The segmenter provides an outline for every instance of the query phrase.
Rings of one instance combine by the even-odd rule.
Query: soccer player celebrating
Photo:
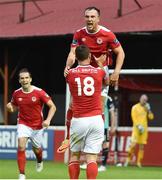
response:
[[[100,62],[97,62],[101,68],[95,68],[90,65],[90,51],[88,47],[84,45],[81,45],[76,48],[75,53],[76,58],[78,61],[78,67],[70,69],[68,75],[66,76],[66,80],[69,86],[70,91],[72,98],[72,106],[73,116],[71,121],[70,130],[70,158],[68,167],[69,169],[69,173],[70,179],[78,179],[80,171],[80,163],[79,161],[81,152],[85,152],[86,156],[87,167],[86,171],[87,179],[96,179],[98,171],[97,162],[96,164],[97,159],[97,155],[100,151],[102,147],[102,143],[104,138],[104,123],[102,117],[102,108],[100,98],[103,81],[106,86],[109,82],[108,75]]]
[[[152,120],[154,119],[154,115],[151,110],[150,104],[148,102],[148,97],[146,94],[142,94],[144,95],[141,95],[139,102],[132,107],[131,111],[131,115],[133,123],[133,126],[131,138],[131,143],[128,152],[128,156],[124,165],[127,166],[129,163],[134,153],[136,145],[138,144],[139,145],[139,149],[137,159],[137,166],[140,167],[142,166],[142,162],[144,155],[144,145],[147,144],[148,134],[148,120]]]
[[[20,174],[19,175],[19,179],[25,179],[25,166],[26,162],[25,151],[27,141],[30,139],[32,143],[33,152],[34,152],[37,160],[36,167],[37,172],[39,172],[43,170],[42,152],[41,144],[43,129],[48,127],[50,124],[50,122],[55,113],[56,109],[55,105],[51,99],[45,91],[39,88],[32,85],[31,86],[32,79],[31,74],[28,70],[28,69],[25,68],[20,70],[19,75],[19,83],[21,84],[21,88],[18,89],[14,91],[12,97],[11,101],[7,105],[7,110],[10,112],[14,112],[18,109],[18,123],[17,130],[18,138],[18,142],[17,161]],[[49,110],[46,119],[44,120],[42,111],[44,103],[45,104],[49,107]]]
[[[99,67],[96,61],[100,57],[101,61],[105,61],[104,64],[104,68],[108,73],[108,65],[110,64],[112,52],[115,53],[116,57],[116,65],[114,71],[110,76],[110,84],[114,85],[118,83],[119,76],[121,68],[123,64],[125,55],[122,47],[120,43],[117,39],[114,33],[108,29],[100,25],[99,26],[100,16],[100,11],[98,8],[94,7],[90,7],[86,8],[84,13],[85,21],[86,26],[76,31],[73,37],[73,40],[71,45],[71,49],[68,56],[65,69],[64,70],[64,76],[66,77],[68,73],[70,68],[72,67],[75,62],[76,58],[75,55],[75,51],[76,47],[82,44],[83,44],[89,47],[91,54],[91,65],[95,67]],[[108,86],[103,85],[102,90],[101,96],[102,110],[103,115],[104,113],[104,106],[105,102],[108,92]],[[66,151],[65,150],[68,148],[69,144],[69,140],[67,136],[66,138],[62,143],[57,152],[61,153]],[[70,118],[67,117],[72,117],[72,110],[69,104],[69,108],[67,111],[66,126],[67,124],[67,135],[70,124]],[[103,117],[104,119],[104,114]]]
[[[105,27],[99,25],[100,19],[100,11],[98,8],[94,7],[88,7],[87,9],[86,7],[84,14],[85,22],[86,26],[80,29],[75,32],[73,38],[70,51],[67,59],[66,66],[64,70],[64,76],[66,77],[70,68],[72,67],[75,62],[75,51],[76,47],[82,44],[88,46],[90,50],[91,54],[91,65],[98,68],[98,64],[96,62],[96,58],[104,59],[105,60],[104,64],[104,68],[108,73],[108,66],[112,60],[112,53],[114,53],[116,57],[116,63],[114,71],[110,76],[110,85],[114,85],[118,83],[119,76],[124,60],[125,55],[122,47],[120,43],[116,37],[114,33]],[[102,107],[103,119],[104,117],[104,108],[105,98],[107,97],[108,91],[108,86],[103,85],[102,89],[101,98]]]
[[[78,30],[74,33],[73,40],[71,45],[71,49],[68,56],[64,73],[65,77],[68,72],[68,71],[72,66],[75,62],[75,50],[77,46],[83,44],[88,46],[92,55],[91,56],[91,65],[98,68],[98,64],[96,62],[95,57],[98,58],[100,57],[105,58],[104,68],[108,71],[108,67],[107,67],[110,63],[111,59],[111,55],[109,55],[113,52],[116,56],[116,63],[114,71],[110,76],[110,84],[114,85],[118,82],[120,71],[122,67],[124,60],[124,52],[122,47],[120,43],[117,39],[114,33],[108,29],[100,25],[99,26],[100,18],[100,11],[98,8],[94,7],[90,7],[86,8],[84,13],[85,21],[86,26]],[[102,96],[104,100],[104,96],[107,96],[108,92],[108,87],[106,86],[107,87],[103,87]],[[102,105],[104,108],[104,103]]]
[[[116,65],[113,73],[111,74],[110,79],[110,83],[115,84],[118,80],[120,71],[123,64],[124,58],[124,52],[122,47],[120,43],[117,39],[114,33],[108,29],[100,25],[99,26],[100,16],[100,11],[98,8],[94,7],[89,7],[87,8],[86,8],[84,13],[85,21],[86,26],[76,31],[73,37],[73,40],[71,45],[71,49],[68,56],[65,69],[65,71],[64,69],[65,76],[68,71],[69,68],[74,64],[75,60],[75,50],[77,46],[83,44],[88,46],[92,55],[91,58],[91,65],[98,68],[98,64],[96,62],[94,57],[100,57],[101,55],[105,55],[106,59],[104,66],[105,66],[109,65],[110,61],[110,56],[111,50],[116,56]]]

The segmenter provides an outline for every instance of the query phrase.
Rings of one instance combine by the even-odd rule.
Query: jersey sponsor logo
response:
[[[18,98],[18,101],[22,101],[22,98]]]
[[[102,44],[103,42],[104,41],[100,38],[97,38],[97,44]]]
[[[34,102],[36,101],[36,97],[34,95],[32,98],[33,103]]]

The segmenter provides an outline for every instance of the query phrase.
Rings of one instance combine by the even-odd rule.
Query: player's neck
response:
[[[81,66],[89,66],[91,64],[78,64]]]
[[[94,29],[90,30],[87,28],[87,30],[89,33],[93,33],[93,34],[98,32],[100,28],[100,26],[98,24]]]
[[[78,62],[80,63],[77,63],[81,66],[86,66],[90,65],[90,61],[91,60],[87,59],[83,61]]]
[[[30,86],[25,88],[26,87],[22,87],[24,93],[25,92],[27,93],[32,92],[33,88],[31,84]]]

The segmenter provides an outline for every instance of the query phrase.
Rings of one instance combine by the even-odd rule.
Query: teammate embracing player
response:
[[[69,70],[73,65],[74,64],[76,59],[75,55],[75,51],[76,47],[83,44],[89,47],[91,54],[91,65],[98,68],[98,64],[96,63],[96,59],[100,59],[101,61],[105,60],[104,64],[104,68],[108,73],[108,66],[110,62],[112,59],[111,55],[114,53],[116,58],[116,62],[115,66],[114,71],[110,76],[109,79],[109,83],[110,85],[114,85],[118,83],[119,76],[124,60],[125,54],[122,47],[120,43],[113,32],[105,27],[99,25],[100,19],[100,11],[98,8],[94,7],[89,7],[84,10],[85,27],[84,27],[80,29],[75,32],[73,38],[70,51],[67,59],[66,66],[64,70],[64,76],[68,75]],[[108,86],[103,86],[102,88],[101,99],[102,107],[103,119],[104,117],[104,110],[105,98],[107,97],[108,91]],[[60,152],[64,152],[68,146],[69,144],[68,138],[64,140],[62,144],[58,151]],[[72,110],[69,104],[69,108],[67,112],[67,119],[72,116]],[[68,127],[71,123],[67,123]]]
[[[97,62],[101,68],[95,68],[90,65],[90,55],[91,57],[90,51],[88,47],[84,45],[81,45],[76,48],[75,54],[78,61],[78,67],[70,69],[68,74],[66,80],[69,86],[70,91],[72,98],[72,108],[73,116],[71,121],[70,130],[70,158],[68,167],[70,179],[78,179],[80,172],[80,158],[81,152],[85,153],[87,165],[86,173],[87,179],[96,179],[98,173],[97,158],[98,153],[101,151],[103,139],[104,139],[104,123],[102,117],[102,108],[100,98],[101,91],[103,82],[107,86],[109,83],[109,78],[107,73],[104,69],[102,63]]]

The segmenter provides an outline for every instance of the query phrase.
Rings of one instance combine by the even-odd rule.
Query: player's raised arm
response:
[[[75,62],[75,51],[76,47],[71,47],[67,60],[65,69],[64,70],[64,74],[65,78],[66,76],[67,75],[69,70]]]
[[[113,85],[114,85],[118,82],[120,71],[124,62],[125,54],[123,49],[122,46],[118,46],[118,47],[113,49],[113,51],[116,55],[116,63],[114,71],[110,76],[110,84]]]

